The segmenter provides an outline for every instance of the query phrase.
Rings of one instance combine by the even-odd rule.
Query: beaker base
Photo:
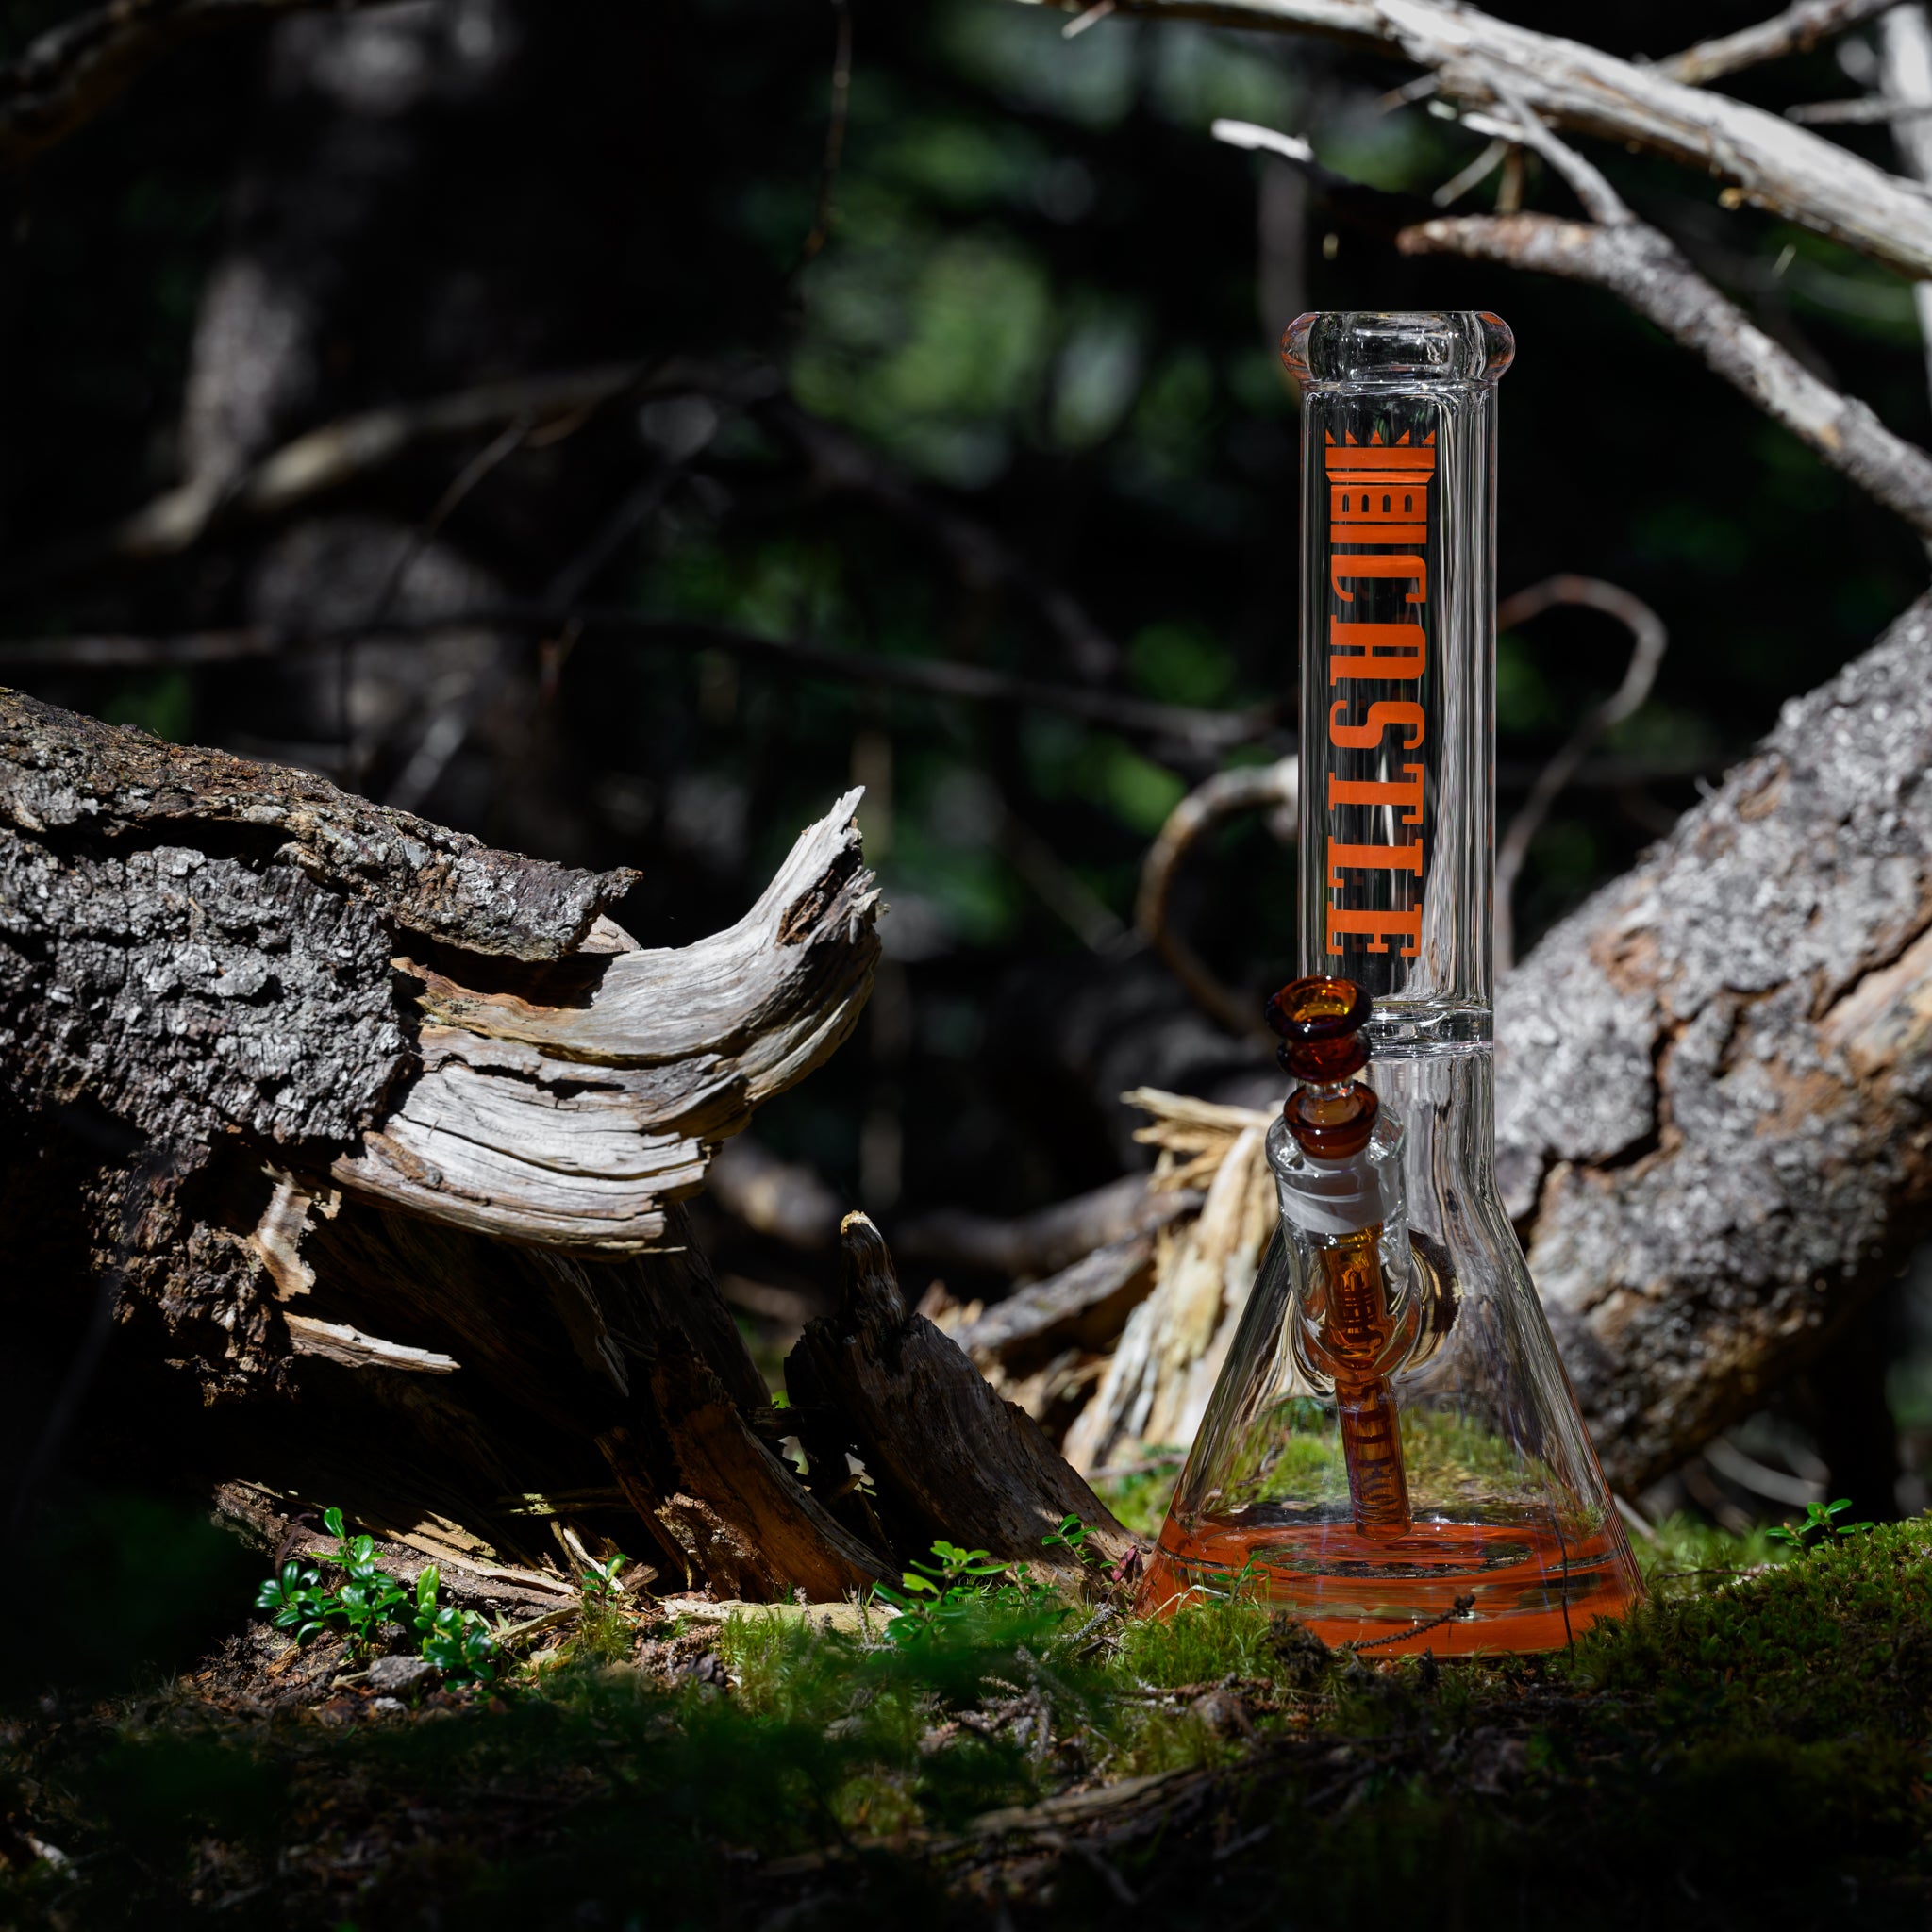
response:
[[[1136,1600],[1141,1615],[1164,1615],[1187,1602],[1224,1598],[1239,1591],[1266,1607],[1287,1610],[1329,1644],[1366,1643],[1378,1655],[1414,1654],[1427,1648],[1440,1657],[1561,1649],[1602,1617],[1618,1617],[1644,1593],[1641,1577],[1615,1522],[1593,1534],[1565,1537],[1547,1524],[1419,1522],[1401,1538],[1364,1537],[1347,1524],[1203,1524],[1187,1532],[1169,1519]]]

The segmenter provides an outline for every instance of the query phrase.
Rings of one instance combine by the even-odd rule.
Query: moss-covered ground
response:
[[[405,1715],[334,1681],[345,1663],[327,1638],[299,1653],[261,1627],[233,1628],[193,1669],[108,1696],[34,1681],[34,1643],[0,1676],[0,1925],[75,1927],[209,1923],[308,1926],[867,1927],[908,1924],[1534,1927],[1913,1925],[1932,1916],[1932,1522],[1921,1518],[1783,1559],[1709,1532],[1672,1531],[1650,1553],[1652,1602],[1550,1657],[1461,1663],[1356,1660],[1249,1603],[1222,1603],[1138,1625],[1107,1605],[1007,1592],[903,1644],[785,1609],[684,1627],[645,1605],[562,1639],[489,1694],[433,1692]]]

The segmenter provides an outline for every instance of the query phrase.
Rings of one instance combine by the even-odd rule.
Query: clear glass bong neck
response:
[[[1486,1043],[1491,1035],[1492,938],[1495,390],[1515,348],[1508,327],[1491,313],[1305,315],[1286,332],[1283,355],[1304,398],[1303,642],[1300,916],[1302,974],[1347,975],[1373,996],[1377,1058]]]

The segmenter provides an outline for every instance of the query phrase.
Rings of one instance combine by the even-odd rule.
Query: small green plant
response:
[[[1811,1540],[1816,1536],[1821,1543],[1833,1536],[1844,1537],[1869,1532],[1876,1526],[1872,1521],[1841,1524],[1835,1520],[1840,1513],[1852,1506],[1848,1497],[1826,1504],[1812,1501],[1807,1507],[1806,1518],[1794,1525],[1774,1525],[1766,1532],[1771,1539],[1786,1543],[1796,1553],[1802,1554],[1815,1546]]]
[[[630,1559],[622,1550],[602,1561],[587,1557],[589,1567],[579,1573],[580,1601],[578,1625],[570,1650],[579,1660],[598,1657],[614,1661],[628,1654],[633,1637],[632,1625],[625,1611],[623,1587],[619,1580],[620,1572]]]
[[[335,1591],[328,1614],[340,1617],[345,1624],[352,1650],[359,1657],[374,1649],[384,1623],[393,1621],[390,1613],[408,1601],[407,1593],[397,1580],[378,1566],[374,1540],[365,1534],[350,1539],[340,1508],[325,1511],[325,1524],[339,1540],[335,1558],[346,1571],[346,1580]]]
[[[995,1581],[1008,1575],[1007,1565],[992,1559],[985,1549],[968,1550],[942,1539],[931,1544],[933,1562],[912,1559],[912,1567],[902,1574],[902,1590],[896,1591],[882,1583],[874,1586],[873,1595],[899,1612],[887,1628],[891,1641],[901,1646],[934,1637],[949,1624],[956,1624],[994,1588]]]
[[[1084,1567],[1099,1567],[1106,1561],[1100,1551],[1090,1546],[1088,1526],[1074,1513],[1063,1516],[1058,1531],[1047,1534],[1041,1540],[1042,1547],[1051,1548],[1058,1547],[1064,1548]]]
[[[271,1612],[274,1626],[293,1631],[297,1643],[305,1643],[330,1628],[341,1628],[358,1657],[365,1656],[375,1646],[382,1626],[408,1599],[402,1586],[377,1564],[375,1541],[367,1536],[349,1537],[341,1509],[331,1508],[325,1513],[325,1524],[337,1540],[337,1547],[328,1558],[345,1571],[344,1582],[333,1589],[323,1588],[320,1570],[292,1558],[284,1562],[276,1575],[260,1585],[255,1607]]]
[[[619,1578],[622,1569],[630,1560],[625,1553],[619,1551],[602,1562],[592,1558],[588,1569],[581,1574],[582,1592],[587,1606],[607,1607],[611,1605],[624,1593]]]
[[[411,1600],[404,1586],[377,1564],[375,1541],[367,1535],[350,1537],[341,1509],[326,1509],[324,1521],[338,1545],[325,1559],[342,1568],[345,1579],[336,1589],[324,1588],[320,1570],[291,1557],[258,1591],[255,1607],[270,1612],[274,1627],[292,1631],[299,1645],[331,1629],[341,1629],[357,1658],[366,1657],[377,1647],[384,1625],[397,1622]],[[411,1613],[421,1654],[454,1683],[474,1682],[486,1687],[495,1679],[495,1643],[483,1618],[475,1611],[440,1605],[440,1572],[433,1564],[425,1568],[418,1579]],[[625,1559],[612,1558],[612,1569]]]
[[[291,1557],[282,1564],[276,1576],[260,1585],[255,1607],[272,1612],[271,1622],[275,1628],[293,1631],[297,1644],[305,1643],[326,1628],[333,1606],[330,1593],[322,1589],[319,1571]]]
[[[437,1667],[449,1684],[473,1683],[486,1689],[496,1680],[495,1641],[479,1612],[439,1604],[440,1575],[436,1566],[427,1566],[418,1579],[413,1624],[420,1636],[420,1656]]]

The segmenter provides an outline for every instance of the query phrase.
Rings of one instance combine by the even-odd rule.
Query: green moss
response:
[[[1647,1605],[1553,1657],[1444,1662],[1327,1654],[1297,1625],[1241,1597],[1191,1607],[1164,1623],[1092,1622],[1091,1607],[1008,1591],[905,1647],[781,1609],[739,1614],[701,1641],[725,1662],[728,1684],[580,1662],[428,1723],[343,1727],[213,1714],[187,1690],[92,1715],[23,1713],[6,1733],[0,1788],[13,1828],[62,1848],[68,1867],[0,1870],[0,1920],[89,1925],[159,1923],[211,1896],[265,1887],[234,1923],[414,1924],[432,1911],[471,1925],[760,1923],[785,1908],[800,1925],[982,1923],[973,1899],[1011,1897],[1016,1924],[1073,1927],[1119,1908],[1103,1868],[975,1821],[1133,1773],[1208,1773],[1174,1784],[1172,1811],[1108,1842],[1105,1861],[1151,1924],[1221,1927],[1241,1901],[1292,1897],[1296,1925],[1343,1927],[1401,1918],[1624,1932],[1629,1925],[1803,1925],[1855,1913],[1857,1924],[1923,1925],[1932,1862],[1932,1813],[1922,1780],[1932,1730],[1932,1521],[1920,1519],[1758,1568],[1752,1545],[1666,1523],[1649,1559],[1659,1589]],[[353,1913],[337,1872],[356,1852]]]
[[[1249,1597],[1236,1597],[1189,1604],[1165,1620],[1134,1623],[1125,1630],[1118,1667],[1131,1682],[1160,1686],[1211,1683],[1226,1675],[1253,1677],[1272,1675],[1270,1612]]]

